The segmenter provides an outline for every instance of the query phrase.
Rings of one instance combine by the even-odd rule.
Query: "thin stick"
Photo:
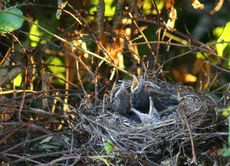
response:
[[[184,119],[184,121],[188,130],[189,134],[190,142],[191,142],[192,154],[192,159],[191,163],[197,164],[196,160],[196,156],[194,143],[192,133],[191,128],[188,121],[184,107],[184,105],[180,105],[182,106],[181,109]],[[180,100],[180,97],[179,98]]]

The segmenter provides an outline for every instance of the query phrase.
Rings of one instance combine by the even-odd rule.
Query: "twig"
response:
[[[191,128],[188,121],[184,107],[184,105],[180,105],[182,106],[181,109],[184,119],[184,121],[188,130],[191,144],[192,152],[192,159],[191,163],[193,164],[197,164],[196,157],[195,149],[192,133]]]

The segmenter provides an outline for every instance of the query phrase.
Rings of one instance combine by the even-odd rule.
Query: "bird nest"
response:
[[[220,121],[218,115],[213,109],[213,102],[209,97],[195,93],[182,87],[156,80],[144,81],[144,83],[150,93],[153,104],[159,114],[159,118],[155,121],[138,122],[128,115],[123,115],[114,111],[111,107],[114,97],[122,85],[120,83],[112,89],[110,95],[106,96],[100,101],[95,101],[95,105],[89,101],[81,98],[81,102],[78,108],[71,109],[68,113],[63,111],[63,103],[59,102],[56,103],[57,111],[53,113],[40,109],[33,109],[29,107],[33,101],[43,100],[45,96],[38,94],[28,94],[25,99],[25,105],[23,110],[19,111],[21,100],[17,100],[13,101],[8,99],[0,100],[1,110],[2,115],[12,115],[9,120],[5,121],[1,120],[0,159],[4,163],[13,163],[16,165],[26,165],[24,163],[52,165],[72,165],[76,164],[93,165],[155,165],[159,164],[164,165],[182,165],[181,162],[197,162],[211,159],[207,154],[211,147],[216,147],[223,142],[223,136],[217,133],[223,125],[223,120]],[[125,86],[128,92],[131,86],[131,81],[126,81]],[[76,92],[72,95],[76,96]],[[17,119],[21,117],[21,121]],[[48,96],[49,100],[52,97]]]
[[[112,89],[110,96],[106,97],[101,103],[101,107],[97,108],[97,114],[89,115],[81,111],[75,110],[79,117],[79,121],[81,124],[74,129],[81,131],[82,129],[90,134],[91,136],[86,146],[88,151],[95,155],[109,154],[113,156],[112,160],[117,164],[125,163],[126,164],[138,163],[146,164],[161,163],[161,164],[170,162],[169,165],[173,165],[177,162],[178,164],[178,156],[182,155],[187,156],[186,160],[191,159],[191,162],[196,162],[196,149],[200,146],[204,145],[203,139],[211,138],[212,136],[201,137],[202,133],[212,128],[210,123],[214,123],[216,114],[210,105],[211,101],[210,98],[193,92],[189,90],[182,89],[182,87],[172,85],[166,82],[151,81],[144,81],[148,89],[153,91],[152,92],[153,101],[170,103],[171,100],[178,100],[178,104],[169,106],[165,109],[160,111],[160,119],[154,123],[141,123],[133,120],[128,116],[121,115],[108,109],[111,100],[121,85],[118,85]],[[125,82],[126,87],[130,88],[132,82]]]

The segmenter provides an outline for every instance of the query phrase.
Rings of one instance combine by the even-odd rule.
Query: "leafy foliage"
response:
[[[218,27],[213,30],[214,35],[219,38],[217,40],[216,48],[218,55],[218,56],[223,57],[223,56],[227,58],[228,63],[227,64],[227,65],[230,69],[230,53],[229,55],[230,49],[230,33],[229,35],[230,27],[230,22],[228,22],[222,27]]]
[[[111,153],[112,152],[114,148],[113,149],[113,144],[111,140],[109,140],[105,143],[104,147],[107,154]]]
[[[19,9],[14,7],[3,11],[0,11],[0,20],[1,24],[0,25],[0,32],[2,33],[6,33],[11,32],[20,28],[21,28],[23,23],[25,19],[24,19],[22,11]]]

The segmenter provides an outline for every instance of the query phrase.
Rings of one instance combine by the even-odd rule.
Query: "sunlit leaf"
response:
[[[22,25],[24,21],[23,15],[22,11],[14,7],[14,8],[7,9],[2,11],[0,11],[0,33],[4,33],[11,32],[20,28]]]
[[[76,39],[72,40],[72,42],[75,47],[71,48],[74,50],[77,50],[75,49],[79,47],[84,50],[86,51],[84,52],[82,52],[85,58],[89,58],[89,54],[87,52],[88,50],[86,42],[80,39],[76,40],[74,40]]]
[[[65,83],[65,75],[61,73],[58,73],[56,74],[57,78],[54,78],[52,81],[53,84],[64,85]]]
[[[14,85],[17,87],[20,87],[22,82],[22,74],[19,74],[15,79],[14,77],[13,83],[14,81]]]
[[[38,44],[38,43],[42,44],[46,44],[51,38],[52,36],[48,34],[39,28],[38,25],[39,25],[45,28],[51,32],[54,33],[56,31],[57,27],[57,21],[56,17],[52,16],[51,18],[43,16],[40,16],[40,19],[35,20],[33,24],[30,29],[29,33],[29,37],[31,41],[30,43],[32,47],[36,47]]]
[[[222,27],[217,27],[213,30],[213,34],[215,37],[219,37],[223,31],[224,28]]]
[[[208,54],[204,53],[202,54],[201,52],[197,52],[196,57],[198,59],[205,59],[205,56],[204,55],[208,56],[206,55]]]
[[[204,8],[204,4],[200,3],[200,1],[198,0],[192,0],[192,5],[194,9],[196,9],[203,10]]]
[[[230,117],[230,106],[225,108],[219,109],[220,112],[222,112],[222,116],[226,117]]]
[[[147,15],[151,14],[155,14],[156,16],[157,12],[152,6],[153,5],[152,0],[144,0],[143,9],[145,14]],[[164,6],[164,2],[161,0],[156,0],[155,3],[156,1],[157,8],[159,13],[161,13],[161,9],[162,10]]]
[[[177,18],[177,10],[173,7],[171,7],[171,12],[170,10],[169,18],[166,25],[167,29],[172,30],[174,29]]]
[[[216,48],[218,56],[222,57],[225,54],[223,54],[226,47],[229,46],[230,46],[230,22],[229,22],[223,27],[218,27],[213,30],[213,34],[219,36],[218,40],[217,41],[218,43],[216,44]]]
[[[186,66],[180,66],[176,68],[174,68],[172,69],[172,73],[175,79],[179,82],[193,83],[197,81],[197,77],[190,73],[189,73],[185,67]]]
[[[39,42],[42,35],[42,34],[37,25],[35,24],[38,24],[38,20],[35,20],[34,23],[36,23],[32,25],[29,33],[30,34],[29,37],[31,41],[31,43],[30,43],[32,47],[36,47],[38,43]]]
[[[53,79],[52,81],[55,83],[63,85],[64,84],[65,76],[64,74],[65,70],[65,65],[61,59],[57,57],[54,57],[47,59],[46,63],[49,64],[49,67],[48,67],[51,72],[58,77],[54,78]]]
[[[185,78],[185,82],[188,82],[193,83],[197,81],[197,77],[189,73],[186,73]]]
[[[55,74],[58,73],[64,73],[65,71],[65,66],[62,60],[57,57],[53,57],[48,59],[49,63],[48,61],[49,65],[49,68],[51,72]]]
[[[106,153],[111,153],[113,150],[113,144],[111,140],[108,140],[105,144],[104,146]]]
[[[116,7],[112,6],[113,0],[104,0],[105,2],[105,11],[104,15],[107,16],[113,16],[115,12],[115,8]],[[89,10],[90,14],[94,14],[95,11],[96,13],[97,8],[98,0],[93,0],[92,2],[93,6],[90,10],[90,12]]]
[[[105,16],[113,16],[115,13],[115,8],[116,7],[112,6],[113,0],[105,0]]]
[[[144,0],[143,9],[145,14],[147,15],[151,14],[151,10],[152,6],[151,8],[152,4],[151,0]]]

